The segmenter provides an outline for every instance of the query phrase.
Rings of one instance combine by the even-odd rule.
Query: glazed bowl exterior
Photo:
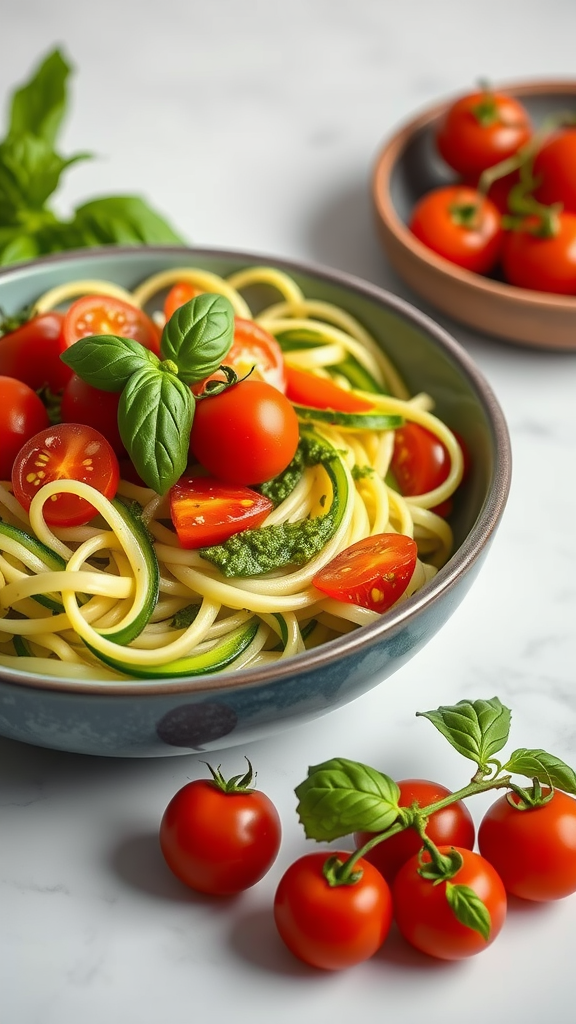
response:
[[[464,438],[471,457],[471,471],[456,500],[453,520],[455,551],[449,561],[423,589],[378,621],[312,650],[273,665],[195,678],[114,682],[67,680],[0,667],[0,735],[32,744],[69,751],[112,756],[162,756],[221,748],[246,742],[320,716],[351,701],[388,678],[420,650],[445,623],[466,594],[483,562],[506,505],[510,485],[511,461],[508,432],[500,406],[480,371],[460,346],[428,317],[389,293],[341,273],[251,253],[162,247],[122,248],[108,247],[55,255],[0,271],[0,306],[7,314],[22,309],[51,287],[78,278],[107,279],[130,289],[159,270],[194,265],[225,275],[251,265],[272,265],[292,275],[307,295],[337,303],[357,317],[375,335],[396,364],[412,393],[425,390],[435,396],[437,413]]]
[[[516,344],[567,351],[576,349],[576,297],[541,292],[515,287],[501,280],[464,270],[433,252],[413,235],[408,227],[412,211],[417,201],[429,190],[455,182],[458,178],[443,161],[436,149],[435,134],[440,121],[453,99],[427,109],[398,129],[383,145],[376,158],[372,180],[372,196],[378,233],[388,259],[398,274],[416,294],[450,317],[482,333],[487,333]],[[527,109],[535,126],[540,126],[551,115],[564,111],[576,112],[576,81],[544,81],[501,86],[499,90],[516,97]]]

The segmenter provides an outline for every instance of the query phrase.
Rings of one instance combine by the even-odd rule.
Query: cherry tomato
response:
[[[201,293],[201,289],[187,282],[178,282],[172,286],[165,298],[164,307],[164,314],[167,321],[169,320],[175,311],[187,302],[190,301]]]
[[[519,184],[520,178],[518,171],[514,171],[495,180],[488,190],[487,195],[502,215],[510,213],[509,201],[510,193],[513,187]],[[478,189],[479,178],[473,178],[466,182],[471,188]]]
[[[451,885],[461,885],[471,888],[487,907],[491,921],[488,941],[477,931],[458,921],[446,898],[446,881],[434,882],[424,878],[418,873],[419,855],[415,855],[401,867],[395,878],[392,889],[395,919],[401,933],[408,942],[423,952],[440,959],[455,960],[467,957],[482,951],[496,938],[504,923],[507,907],[506,894],[502,881],[493,866],[480,855],[465,848],[444,846],[438,848],[442,854],[454,849],[463,857],[463,865],[450,881]],[[425,854],[423,860],[429,859]]]
[[[576,161],[576,128],[566,128],[555,133],[543,145],[536,156],[534,163],[534,176],[542,181],[535,191],[536,198],[542,203],[548,205],[558,202],[562,203],[566,211],[576,213],[576,177],[575,173]]]
[[[265,381],[284,393],[286,389],[286,381],[284,359],[282,350],[275,338],[255,322],[237,317],[235,320],[233,345],[223,362],[234,369],[239,377],[245,376],[254,366],[251,379]]]
[[[487,168],[511,156],[530,139],[532,132],[529,114],[519,101],[503,93],[484,90],[465,95],[449,106],[440,123],[436,138],[438,149],[448,165],[466,178],[478,175]]]
[[[16,456],[12,472],[12,482],[15,496],[24,509],[28,510],[33,498],[41,487],[56,480],[74,480],[87,483],[110,499],[115,495],[119,478],[118,460],[106,439],[96,430],[86,425],[76,424],[59,424],[42,430],[29,439]],[[44,506],[44,516],[47,523],[54,526],[78,526],[89,522],[98,512],[84,499],[73,494],[63,493],[55,495]]]
[[[94,388],[79,377],[74,373],[63,391],[60,414],[60,419],[65,423],[82,423],[93,427],[103,434],[118,457],[124,456],[126,451],[120,436],[118,425],[118,407],[121,393],[107,392]]]
[[[521,811],[509,803],[506,795],[494,802],[483,818],[479,829],[478,840],[481,853],[495,868],[509,893],[528,900],[541,901],[560,899],[576,891],[576,799],[556,789],[552,798],[548,803]],[[518,803],[518,797],[514,794],[509,795],[513,805]]]
[[[372,405],[367,401],[341,388],[328,379],[288,366],[286,370],[287,385],[286,390],[287,397],[296,404],[315,408],[346,412],[364,412],[373,409]]]
[[[394,447],[390,465],[401,494],[407,497],[424,494],[440,486],[448,477],[451,465],[450,457],[447,449],[437,436],[419,424],[412,422],[408,422],[395,430]],[[449,499],[431,510],[440,515],[449,515],[452,505]]]
[[[322,872],[328,856],[326,852],[316,852],[305,855],[291,865],[284,874],[276,891],[274,903],[274,917],[279,934],[286,945],[295,956],[312,966],[328,970],[339,970],[352,966],[369,958],[379,949],[388,934],[392,919],[392,900],[389,887],[378,871],[369,863],[360,858],[355,869],[362,872],[360,880],[352,884],[330,885]],[[338,859],[344,861],[350,856],[345,853],[335,853]]]
[[[170,508],[171,516],[181,546],[190,550],[223,542],[236,533],[249,528],[256,528],[263,522],[274,506],[270,499],[247,487],[225,484],[211,477],[184,476],[170,489]]]
[[[540,223],[537,217],[530,216],[525,219],[520,229],[508,231],[504,240],[502,255],[502,266],[505,278],[509,283],[522,288],[546,292],[571,295],[576,294],[576,214],[560,212],[557,216],[558,232],[546,238],[534,232],[538,229]]]
[[[64,348],[69,347],[81,338],[94,335],[110,334],[133,339],[159,356],[160,331],[154,322],[140,309],[114,297],[103,295],[89,295],[76,300],[69,308],[65,315],[63,329]]]
[[[475,841],[475,830],[473,820],[465,804],[460,800],[430,815],[426,831],[428,836],[437,846],[446,845],[472,849]],[[365,854],[364,858],[374,865],[391,885],[400,867],[421,849],[422,843],[414,829],[408,828],[379,844]],[[408,807],[417,802],[422,808],[450,795],[450,791],[440,784],[420,779],[407,779],[397,783],[400,791],[399,806]],[[362,832],[354,834],[355,844],[358,849],[373,837],[374,833]]]
[[[282,393],[267,383],[248,379],[228,388],[221,393],[197,402],[191,434],[191,450],[199,462],[213,475],[226,482],[246,485],[260,483],[273,478],[286,468],[295,454],[299,439],[298,420],[291,404]]]
[[[9,376],[0,376],[0,480],[10,480],[14,460],[22,447],[34,434],[48,426],[49,420],[45,406],[32,388],[16,378]]]
[[[409,225],[411,231],[422,243],[442,257],[467,270],[483,274],[488,273],[495,265],[499,257],[503,236],[500,214],[494,203],[469,186],[463,185],[448,185],[434,189],[423,196],[415,206]]]
[[[32,318],[0,338],[0,374],[16,378],[35,390],[47,387],[55,394],[61,390],[69,379],[72,373],[71,369],[64,364],[60,358],[62,347],[63,314],[56,312],[48,312]]]
[[[418,553],[415,541],[402,534],[389,533],[369,536],[353,544],[337,555],[314,576],[312,583],[318,590],[337,600],[362,606],[376,612],[383,613],[399,599],[406,589],[414,572]]]
[[[274,804],[266,795],[253,789],[227,793],[214,780],[197,780],[187,784],[175,794],[165,810],[160,827],[160,845],[167,864],[174,874],[186,885],[201,892],[223,896],[235,894],[252,886],[264,876],[275,860],[280,846],[281,824]]]

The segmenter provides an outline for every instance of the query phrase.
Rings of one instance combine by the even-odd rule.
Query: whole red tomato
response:
[[[0,375],[0,480],[10,480],[14,459],[24,444],[34,435],[49,425],[48,415],[45,407],[35,391],[26,384],[13,377]]]
[[[201,892],[222,896],[232,895],[252,886],[264,876],[275,860],[280,846],[281,828],[279,816],[273,803],[265,794],[251,788],[252,775],[251,769],[243,780],[233,779],[226,783],[218,770],[213,773],[213,780],[197,780],[189,783],[178,791],[167,806],[160,825],[160,845],[166,862],[175,875],[186,885]]]
[[[396,922],[401,933],[407,941],[421,951],[439,959],[452,960],[462,959],[480,952],[493,942],[504,924],[507,904],[504,886],[494,867],[480,855],[467,849],[445,846],[438,849],[447,855],[454,848],[463,858],[462,868],[448,881],[434,882],[421,876],[418,870],[420,862],[418,854],[403,865],[396,876],[392,889]],[[474,929],[458,921],[447,899],[447,885],[468,887],[481,899],[490,914],[490,932],[487,940]]]
[[[502,268],[506,281],[518,287],[539,291],[571,295],[576,294],[576,214],[560,212],[553,220],[556,226],[551,235],[541,235],[541,220],[535,216],[526,217],[519,229],[506,232],[502,249]]]
[[[195,457],[213,476],[228,483],[250,485],[264,482],[273,478],[286,468],[294,456],[299,440],[298,420],[292,405],[279,390],[266,382],[247,379],[229,387],[221,393],[198,401],[192,427],[190,447]]]
[[[550,802],[534,808],[518,809],[518,797],[514,794],[500,797],[489,809],[480,824],[478,840],[481,853],[496,869],[509,893],[528,900],[541,901],[560,899],[576,891],[576,799],[556,789]]]
[[[448,165],[464,177],[478,176],[485,169],[511,156],[531,138],[532,130],[529,115],[523,105],[511,96],[488,89],[467,94],[451,104],[442,119],[438,128],[436,138],[438,149]]]
[[[48,312],[34,317],[4,334],[0,339],[0,374],[16,378],[25,383],[35,391],[47,386],[53,393],[60,392],[73,372],[60,359],[63,341],[63,314],[56,312]]]
[[[534,163],[534,176],[541,181],[535,192],[536,197],[540,202],[548,205],[559,202],[563,204],[565,210],[576,214],[576,128],[570,127],[555,132],[543,145],[536,156]]]
[[[431,815],[427,827],[427,835],[437,846],[446,845],[472,849],[475,841],[475,830],[473,820],[465,804],[461,801],[457,801]],[[363,858],[373,864],[390,884],[403,864],[420,851],[422,844],[421,840],[414,829],[408,828],[373,847]],[[399,806],[408,807],[415,803],[425,807],[450,795],[450,790],[437,783],[420,779],[408,779],[397,782],[400,791]],[[354,837],[356,847],[360,848],[376,834],[368,832],[358,832]]]
[[[503,235],[500,213],[494,204],[471,187],[463,185],[452,185],[437,188],[424,195],[415,206],[409,225],[411,232],[427,247],[451,262],[465,269],[478,273],[488,273],[495,265],[499,257]]]
[[[274,902],[274,917],[279,934],[286,945],[295,956],[311,966],[328,970],[338,970],[352,966],[372,956],[381,946],[389,931],[392,919],[392,897],[387,883],[372,865],[361,858],[354,869],[362,874],[359,880],[351,884],[331,885],[323,871],[329,856],[325,851],[305,855],[291,865],[284,874],[277,889]],[[343,862],[351,855],[346,853],[336,853],[334,857]]]
[[[121,393],[103,391],[93,387],[74,373],[66,385],[62,397],[60,416],[63,423],[82,423],[93,427],[103,434],[119,458],[127,454],[120,436],[118,425],[118,407]]]

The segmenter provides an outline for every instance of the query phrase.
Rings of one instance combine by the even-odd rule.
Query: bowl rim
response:
[[[373,164],[372,179],[372,198],[375,209],[382,223],[411,254],[421,264],[431,266],[439,273],[493,299],[497,296],[504,300],[511,300],[527,307],[547,308],[576,314],[576,297],[520,288],[459,267],[430,249],[414,236],[397,212],[391,196],[390,185],[393,169],[413,136],[441,117],[451,103],[460,96],[460,92],[423,109],[413,117],[403,122],[388,136],[379,149]],[[495,92],[504,91],[516,97],[573,93],[576,99],[576,79],[544,79],[540,80],[499,83],[493,87]]]
[[[281,682],[300,673],[312,671],[374,645],[385,635],[392,637],[416,620],[421,611],[430,606],[443,594],[452,590],[463,573],[475,564],[497,528],[509,497],[512,463],[510,437],[503,411],[489,383],[470,355],[449,333],[429,316],[402,298],[354,275],[319,264],[246,250],[203,246],[141,245],[135,246],[102,246],[50,254],[0,270],[0,282],[25,276],[33,269],[51,264],[81,263],[96,258],[132,257],[144,254],[159,257],[181,255],[185,258],[226,260],[272,266],[290,273],[306,275],[344,289],[387,308],[427,334],[456,364],[477,395],[491,429],[494,448],[491,487],[473,526],[461,545],[427,585],[411,597],[376,621],[312,649],[273,664],[251,669],[234,670],[197,677],[115,681],[63,679],[57,676],[13,670],[0,666],[0,686],[9,685],[34,690],[48,690],[92,696],[105,694],[127,696],[187,694],[194,697],[232,690],[238,691]]]

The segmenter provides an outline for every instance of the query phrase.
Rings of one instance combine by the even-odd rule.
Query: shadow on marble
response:
[[[269,907],[251,911],[236,917],[232,924],[229,935],[229,945],[237,956],[250,964],[267,972],[302,980],[310,979],[316,982],[323,977],[330,978],[330,972],[320,972],[316,969],[301,962],[285,947],[276,930],[274,922],[272,904]]]
[[[216,912],[228,909],[235,897],[224,897],[216,901],[211,897],[188,888],[180,882],[171,872],[164,861],[159,845],[158,832],[142,832],[123,837],[111,851],[109,863],[111,870],[122,883],[137,891],[161,900],[184,904],[211,906]]]

